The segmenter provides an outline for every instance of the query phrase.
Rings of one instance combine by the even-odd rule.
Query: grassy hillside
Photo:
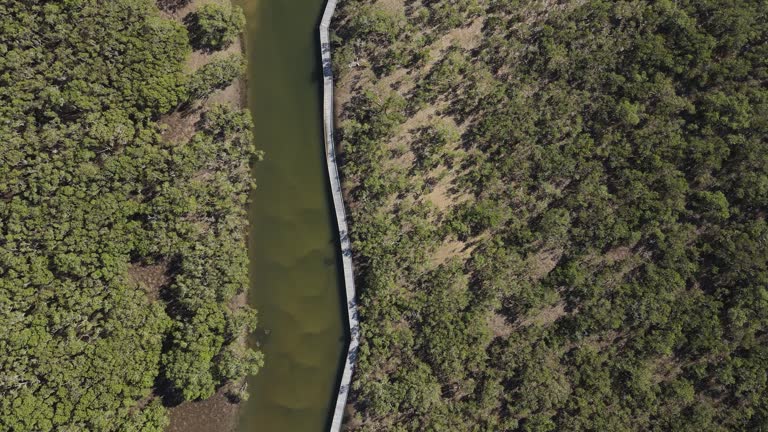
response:
[[[162,17],[150,0],[81,0],[63,1],[11,0],[0,4],[0,329],[0,431],[160,431],[168,422],[160,397],[167,403],[209,397],[219,387],[259,368],[261,355],[235,342],[245,330],[255,325],[255,310],[231,307],[233,297],[247,287],[244,207],[250,185],[248,163],[256,154],[251,142],[249,113],[214,105],[202,114],[192,137],[181,142],[162,138],[158,119],[164,114],[188,108],[242,74],[242,58],[222,57],[196,71],[184,72],[183,65],[193,45],[215,40],[217,49],[239,32],[238,19],[224,19],[224,25],[200,14],[190,17],[191,34],[185,27]]]
[[[358,271],[362,340],[347,429],[363,431],[751,431],[768,428],[768,226],[765,219],[768,206],[768,4],[758,1],[695,1],[353,0],[342,2],[335,24],[334,53],[344,177]]]

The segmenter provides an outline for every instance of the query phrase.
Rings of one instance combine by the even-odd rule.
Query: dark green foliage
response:
[[[252,312],[232,312],[229,307],[232,297],[247,286],[247,257],[244,244],[244,204],[250,184],[248,162],[255,153],[250,141],[249,114],[215,108],[205,115],[201,131],[188,143],[164,143],[156,120],[186,100],[186,78],[181,65],[190,51],[185,28],[161,17],[150,0],[78,1],[57,2],[27,0],[0,4],[0,231],[0,385],[0,430],[19,431],[85,430],[92,431],[162,431],[169,421],[160,400],[149,395],[167,390],[156,383],[171,382],[174,390],[190,398],[209,396],[211,389],[256,370],[261,355],[238,347],[235,341],[253,321]],[[150,264],[164,266],[171,285],[151,295],[130,274]]]
[[[422,49],[427,41],[422,38],[416,37],[418,33],[413,24],[408,21],[402,13],[398,13],[373,7],[362,2],[350,3],[347,7],[355,12],[348,14],[348,24],[337,31],[338,35],[343,39],[355,38],[355,40],[366,41],[365,60],[370,63],[377,74],[389,73],[399,65],[416,64],[424,59]],[[343,70],[352,55],[349,46],[341,49],[339,58],[335,60],[337,70]]]
[[[184,7],[189,4],[192,0],[159,0],[155,3],[157,3],[158,7],[162,10],[173,12],[178,10]]]
[[[158,215],[150,222],[152,226],[163,228],[151,252],[161,254],[173,253],[178,274],[169,288],[175,302],[170,310],[177,323],[170,333],[170,346],[163,356],[165,377],[174,389],[179,390],[186,400],[204,399],[212,395],[218,385],[228,380],[244,378],[246,371],[257,369],[261,361],[260,355],[244,351],[238,358],[245,363],[232,374],[231,369],[232,348],[227,348],[238,336],[248,322],[232,314],[226,305],[233,296],[242,292],[248,284],[247,256],[243,247],[245,193],[250,183],[246,162],[255,155],[251,140],[251,122],[249,113],[232,111],[223,106],[214,106],[201,118],[201,130],[174,155],[179,175],[191,181],[177,188],[157,191],[161,207],[156,209],[150,206],[148,214]],[[185,201],[205,212],[192,212],[195,216],[188,227],[179,227],[176,207],[164,212],[164,207],[176,200]],[[211,172],[211,178],[206,181],[194,179],[195,173]],[[221,364],[219,356],[226,356],[230,361]]]
[[[245,62],[240,54],[234,54],[226,57],[218,57],[196,70],[189,80],[188,87],[189,98],[197,99],[206,98],[215,91],[227,87],[234,80],[242,75],[245,71]]]
[[[338,20],[339,50],[363,66],[337,65],[364,90],[344,107],[340,131],[359,279],[362,343],[352,401],[357,413],[349,424],[353,430],[568,431],[755,431],[768,426],[768,301],[768,89],[768,3],[757,1],[630,1],[546,2],[520,1],[426,1],[407,5],[400,15],[362,0],[344,2]],[[425,197],[441,178],[451,178],[445,196],[463,198],[436,210]],[[403,53],[421,50],[418,39],[439,56],[429,67],[405,61]],[[476,21],[483,34],[469,50],[451,36]],[[456,141],[432,125],[454,123],[464,132]],[[383,91],[378,79],[392,83],[393,93]]]
[[[194,48],[198,49],[219,50],[227,47],[242,31],[245,25],[245,15],[239,6],[224,5],[216,3],[210,3],[204,5],[185,19],[188,25],[191,41]]]

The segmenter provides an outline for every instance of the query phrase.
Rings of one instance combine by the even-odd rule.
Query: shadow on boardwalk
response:
[[[330,427],[330,432],[337,432],[341,430],[344,410],[351,384],[352,373],[357,359],[360,334],[352,258],[351,240],[349,234],[338,171],[334,140],[333,109],[333,81],[331,55],[331,49],[328,28],[336,6],[336,0],[328,0],[319,28],[323,76],[323,112],[325,152],[331,190],[339,234],[346,300],[350,339],[344,367],[338,389],[335,407]]]

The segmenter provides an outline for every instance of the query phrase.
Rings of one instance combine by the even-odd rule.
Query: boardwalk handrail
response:
[[[341,430],[344,411],[349,391],[359,343],[359,325],[357,309],[351,248],[351,242],[348,229],[340,179],[336,162],[336,153],[334,139],[333,112],[333,81],[331,61],[331,50],[329,38],[329,25],[335,11],[337,0],[328,0],[319,27],[323,77],[323,117],[325,152],[333,201],[339,234],[344,280],[345,294],[350,338],[344,367],[338,390],[333,416],[329,432],[337,432]]]

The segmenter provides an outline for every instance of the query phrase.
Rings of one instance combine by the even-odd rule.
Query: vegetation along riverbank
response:
[[[768,3],[761,1],[622,1],[350,0],[339,3],[332,36],[337,95],[338,139],[358,282],[361,344],[346,422],[346,430],[365,431],[752,431],[768,428],[768,224],[768,86]]]
[[[242,295],[249,284],[245,240],[245,204],[250,187],[249,162],[258,155],[251,141],[251,114],[240,109],[238,90],[229,86],[244,73],[237,37],[243,25],[242,13],[223,2],[194,3],[192,13],[180,15],[189,5],[182,1],[161,1],[162,11],[150,0],[8,1],[0,7],[0,309],[0,429],[18,431],[80,430],[99,431],[162,431],[169,423],[166,407],[210,397],[218,391],[235,400],[245,396],[242,385],[231,385],[259,369],[262,354],[244,347],[241,336],[256,325],[255,311],[242,304]]]

